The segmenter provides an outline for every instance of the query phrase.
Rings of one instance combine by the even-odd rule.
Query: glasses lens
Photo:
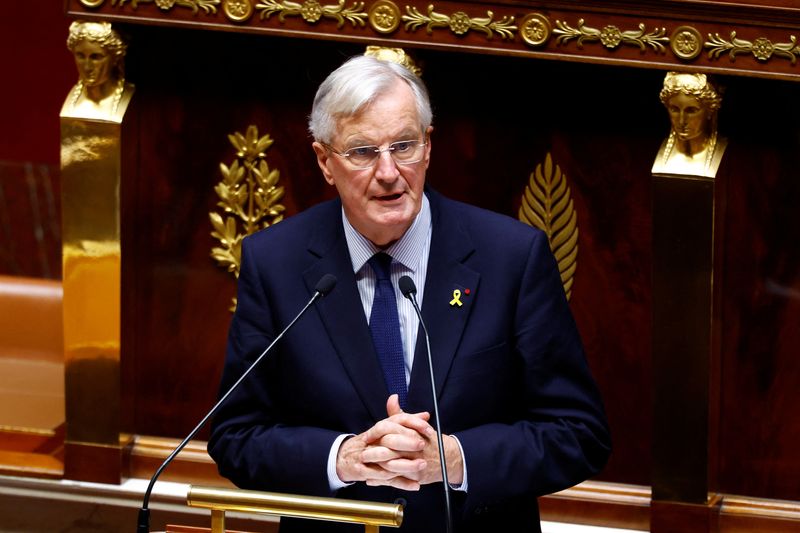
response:
[[[379,154],[379,148],[376,146],[364,146],[362,147],[358,147],[347,150],[344,154],[350,163],[357,167],[367,167],[372,165]]]
[[[413,141],[399,141],[391,144],[390,147],[391,153],[394,159],[399,162],[406,163],[415,162],[419,160],[419,158],[421,143],[411,140]]]

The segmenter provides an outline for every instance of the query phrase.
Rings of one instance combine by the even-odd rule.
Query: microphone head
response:
[[[315,291],[320,293],[323,296],[325,296],[332,291],[335,286],[337,282],[337,278],[329,273],[322,276],[318,282],[315,287]]]
[[[399,279],[398,284],[400,290],[404,297],[409,298],[413,295],[416,294],[417,290],[413,280],[409,276],[405,275]]]

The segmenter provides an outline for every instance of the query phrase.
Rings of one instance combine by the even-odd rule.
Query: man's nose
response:
[[[376,163],[376,169],[375,174],[376,178],[384,180],[395,180],[399,174],[399,170],[396,163],[392,157],[391,152],[387,150],[378,154],[378,159]]]

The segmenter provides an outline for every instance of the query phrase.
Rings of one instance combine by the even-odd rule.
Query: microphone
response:
[[[166,467],[188,443],[213,415],[231,394],[258,364],[262,359],[306,311],[319,299],[332,291],[337,281],[336,277],[331,274],[324,274],[315,286],[315,292],[307,303],[295,317],[256,359],[239,378],[217,402],[189,434],[171,453],[164,461],[152,477],[144,495],[142,507],[139,511],[137,523],[137,533],[149,533],[150,518],[149,501],[152,490],[157,479]]]
[[[453,529],[448,477],[443,442],[434,377],[429,335],[421,314],[416,297],[417,289],[412,279],[408,276],[403,275],[399,280],[398,285],[400,290],[404,297],[410,300],[415,311],[418,317],[419,323],[423,330],[425,337],[431,388],[434,412],[436,423],[435,427],[436,431],[440,458],[440,466],[442,474],[445,500],[446,524],[446,529],[447,533],[452,533]]]

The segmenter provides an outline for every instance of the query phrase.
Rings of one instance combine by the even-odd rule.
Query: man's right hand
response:
[[[380,421],[363,433],[347,439],[342,443],[337,456],[336,472],[339,479],[345,482],[363,481],[372,486],[386,485],[405,490],[419,490],[420,484],[414,477],[428,466],[426,460],[419,458],[419,452],[425,447],[427,438],[435,435],[435,431],[428,422],[430,415],[426,412],[413,414],[403,412],[399,407],[397,395],[391,395],[387,402],[388,417]],[[385,464],[391,464],[391,470],[384,467]],[[368,455],[363,453],[370,449]]]

